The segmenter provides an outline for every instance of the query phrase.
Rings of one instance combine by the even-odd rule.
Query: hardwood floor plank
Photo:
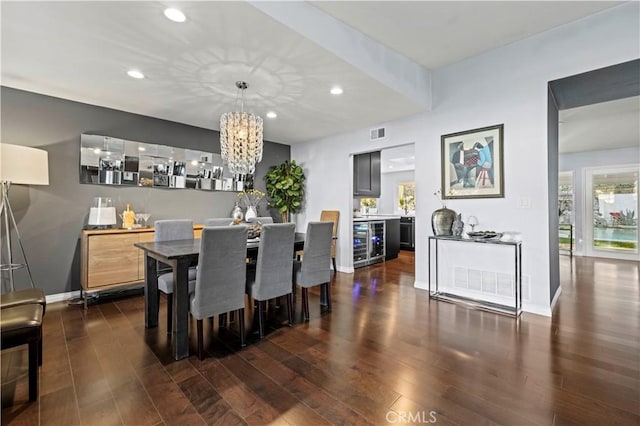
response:
[[[195,408],[203,419],[209,424],[213,423],[218,415],[225,413],[220,413],[221,406],[214,405],[223,398],[218,394],[210,383],[198,373],[178,383],[183,393]]]
[[[80,412],[81,424],[88,426],[101,425],[99,426],[119,425],[123,424],[113,399],[106,399],[80,408]]]
[[[306,423],[317,425],[330,424],[317,413],[291,395],[285,387],[280,386],[267,376],[240,357],[228,357],[220,361],[223,365],[244,383],[248,384],[251,390],[263,400],[277,411],[279,417],[292,424],[299,424]]]
[[[253,423],[257,422],[268,423],[275,421],[278,417],[278,413],[270,406],[253,393],[250,388],[235,377],[223,366],[217,361],[202,363],[197,363],[196,367],[215,389],[231,407],[236,412],[248,423]]]
[[[40,397],[40,418],[41,424],[50,425],[80,425],[79,411],[75,392],[73,387],[67,387]]]
[[[125,425],[151,425],[161,422],[161,417],[144,388],[136,378],[123,382],[113,390],[113,394],[118,411],[122,420]]]
[[[198,371],[188,359],[184,359],[179,361],[175,361],[165,366],[165,368],[168,373],[177,384],[187,379],[200,374]]]
[[[138,372],[140,381],[151,398],[165,423],[172,424],[187,424],[192,425],[205,424],[204,420],[198,413],[194,407],[163,368],[153,365]]]
[[[321,389],[306,380],[284,366],[278,361],[268,356],[267,354],[256,347],[251,347],[246,350],[242,351],[241,356],[256,368],[266,374],[274,381],[285,388],[296,398],[334,424],[356,425],[367,424],[366,420],[345,405],[338,399],[332,397]]]

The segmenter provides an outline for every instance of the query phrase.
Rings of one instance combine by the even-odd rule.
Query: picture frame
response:
[[[441,193],[443,199],[498,198],[504,198],[503,138],[504,130],[504,124],[491,126],[444,135],[441,136]]]

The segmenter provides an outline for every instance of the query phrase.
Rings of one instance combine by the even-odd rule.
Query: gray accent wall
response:
[[[548,154],[548,190],[549,202],[548,206],[549,216],[549,267],[550,275],[549,279],[550,287],[550,299],[552,302],[560,286],[559,257],[559,238],[558,227],[559,223],[558,210],[558,183],[559,177],[558,173],[559,119],[559,110],[551,86],[549,86],[548,91]]]
[[[112,196],[120,213],[129,203],[134,211],[151,213],[150,223],[157,219],[188,218],[199,224],[208,217],[230,217],[230,212],[237,198],[237,192],[212,192],[187,189],[166,189],[79,184],[79,172],[80,134],[93,133],[142,142],[160,144],[219,153],[219,132],[164,120],[28,92],[1,86],[1,143],[32,146],[48,151],[50,184],[46,186],[30,186],[14,185],[10,192],[10,199],[36,286],[44,288],[47,295],[80,290],[80,234],[87,221],[89,209],[94,196]],[[264,176],[270,167],[290,159],[290,146],[265,141],[263,159],[256,167],[255,188],[265,191]],[[24,287],[28,281],[24,271],[16,271],[16,287]],[[263,203],[260,215],[269,215]],[[6,290],[3,275],[2,292]]]

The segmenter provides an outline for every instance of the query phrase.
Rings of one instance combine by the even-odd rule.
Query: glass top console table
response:
[[[517,317],[522,313],[522,241],[501,241],[496,238],[466,238],[446,236],[428,236],[428,289],[430,298],[461,304],[474,308],[490,311]],[[460,243],[465,245],[458,248],[462,249],[467,248],[484,251],[492,246],[496,248],[501,245],[503,249],[512,247],[513,251],[511,255],[507,249],[505,256],[511,260],[501,263],[501,267],[511,262],[513,266],[513,275],[493,272],[475,271],[477,276],[485,274],[491,276],[491,274],[512,277],[512,287],[507,294],[502,297],[483,297],[482,292],[478,291],[465,294],[459,294],[453,291],[454,285],[443,285],[439,282],[441,273],[442,250],[451,243]],[[454,267],[463,270],[470,257],[463,256],[454,256],[455,260],[460,266]],[[453,251],[456,247],[446,247],[448,253]],[[453,271],[450,281],[457,281]],[[496,278],[496,289],[500,286]],[[507,301],[512,300],[512,304]]]

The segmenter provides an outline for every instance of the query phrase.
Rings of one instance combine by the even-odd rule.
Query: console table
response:
[[[522,313],[522,242],[501,241],[497,239],[479,239],[445,236],[428,236],[428,266],[429,270],[428,283],[428,289],[430,298],[450,302],[463,304],[472,307],[517,317]],[[467,297],[456,294],[441,291],[439,288],[438,277],[439,260],[438,245],[448,242],[458,242],[471,244],[498,245],[514,247],[513,262],[515,285],[515,297],[513,306],[495,303],[490,301]],[[432,288],[432,266],[435,276]],[[434,251],[435,258],[432,260],[432,247]]]
[[[83,230],[81,236],[81,283],[85,310],[87,302],[87,293],[94,293],[145,282],[145,272],[144,265],[145,259],[144,252],[134,246],[134,244],[154,241],[154,228],[123,229],[91,229]],[[204,225],[194,225],[194,238],[199,238]]]

